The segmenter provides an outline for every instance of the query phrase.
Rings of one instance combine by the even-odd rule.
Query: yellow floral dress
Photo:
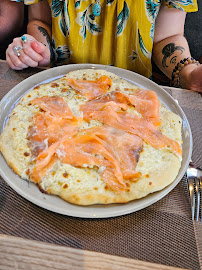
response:
[[[160,8],[161,4],[165,4],[171,8],[176,8],[181,9],[187,12],[197,11],[197,0],[104,0],[98,0],[102,11],[98,17],[93,14],[93,6],[97,0],[48,0],[52,14],[52,41],[57,54],[57,64],[82,63],[97,63],[107,65],[112,65],[137,72],[149,78],[152,72],[151,63],[151,55],[153,43],[155,20]],[[33,4],[41,1],[39,0],[13,0],[27,4]]]

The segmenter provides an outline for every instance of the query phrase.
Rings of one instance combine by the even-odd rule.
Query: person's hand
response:
[[[194,91],[201,92],[202,94],[202,64],[198,66],[196,65],[189,65],[185,68],[184,68],[182,73],[181,74],[180,83],[182,88],[186,88]]]
[[[192,71],[190,74],[189,78],[190,82],[190,87],[188,87],[192,90],[197,91],[202,93],[202,65],[201,65],[199,66],[198,66],[193,70]]]
[[[50,62],[50,52],[49,48],[40,42],[38,42],[35,38],[27,34],[22,37],[26,37],[26,42],[23,42],[21,38],[19,37],[14,39],[13,41],[8,47],[6,51],[6,59],[8,64],[11,68],[16,70],[20,70],[24,69],[28,67],[47,66]]]

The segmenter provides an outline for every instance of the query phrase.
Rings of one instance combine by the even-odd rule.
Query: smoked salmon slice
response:
[[[78,128],[75,122],[71,121],[68,119],[58,118],[46,113],[43,114],[36,114],[34,118],[34,125],[33,125],[29,127],[28,138],[32,153],[32,156],[35,157],[46,148],[57,141],[61,138],[67,135],[72,136],[77,133]]]
[[[112,106],[111,105],[112,108],[116,105],[112,103],[116,103],[118,109],[118,107],[123,110],[126,110],[128,106],[134,106],[136,111],[140,113],[143,117],[148,118],[156,125],[160,125],[159,112],[159,103],[158,98],[155,92],[150,90],[138,90],[131,94],[126,94],[122,92],[118,91],[114,91],[107,94],[95,100],[87,105],[87,107],[92,106],[99,106],[100,110],[102,105],[103,108],[110,105],[110,101]]]
[[[70,109],[64,99],[60,97],[51,97],[46,96],[32,100],[32,104],[37,104],[43,111],[34,115],[34,124],[29,127],[28,136],[29,144],[31,148],[32,156],[35,157],[40,153],[46,148],[57,141],[57,140],[66,135],[72,135],[77,132],[77,128],[75,120],[76,119],[73,115]]]
[[[66,78],[67,84],[73,88],[76,92],[86,97],[90,100],[94,99],[102,95],[107,93],[112,85],[112,79],[107,76],[104,75],[99,78],[93,81],[92,80],[88,80],[80,79],[76,80],[73,78]]]
[[[123,110],[117,110],[117,107],[113,106],[107,106],[108,102],[104,102],[101,98],[96,100],[93,100],[88,102],[80,107],[83,112],[83,116],[86,121],[88,121],[92,119],[100,121],[103,124],[108,125],[114,128],[120,129],[138,136],[151,145],[156,148],[169,147],[175,152],[181,155],[182,151],[178,143],[164,135],[162,133],[156,126],[153,121],[153,117],[140,117],[134,114],[127,112]],[[124,95],[125,101],[127,100]],[[121,101],[123,102],[123,98]],[[106,97],[103,98],[106,99]]]
[[[134,105],[135,109],[144,117],[148,118],[154,118],[158,120],[159,120],[159,108],[160,106],[157,94],[153,91],[149,90],[138,89],[133,95],[128,95],[128,98],[131,104]]]
[[[59,118],[73,119],[74,117],[69,107],[62,97],[54,97],[44,96],[42,97],[33,99],[31,102],[31,104],[38,104],[41,109],[50,113],[50,114]]]
[[[36,183],[40,183],[41,182],[41,178],[45,175],[49,168],[51,168],[58,159],[56,155],[55,157],[55,152],[59,144],[59,142],[56,142],[56,143],[52,145],[41,153],[39,155],[37,158],[36,163],[36,165],[30,176],[30,179]]]
[[[121,130],[116,130],[110,127],[103,126],[101,127],[95,127],[87,129],[85,134],[78,135],[71,137],[66,136],[50,146],[49,148],[44,150],[37,158],[35,168],[31,175],[31,179],[39,184],[41,176],[50,168],[50,163],[52,164],[56,161],[55,156],[63,163],[69,164],[76,167],[95,166],[104,168],[100,174],[106,185],[111,189],[118,192],[127,188],[125,180],[138,179],[141,175],[141,173],[135,171],[136,164],[138,160],[139,154],[142,149],[142,140],[138,137],[132,134],[129,134]]]
[[[141,175],[140,173],[135,171],[136,165],[138,161],[140,152],[142,151],[143,143],[141,138],[133,134],[128,133],[122,130],[118,129],[111,128],[110,126],[103,126],[87,130],[87,134],[91,134],[91,136],[96,136],[105,147],[111,154],[111,155],[115,156],[119,163],[119,165],[123,175],[123,178],[127,180],[130,179],[138,179]]]

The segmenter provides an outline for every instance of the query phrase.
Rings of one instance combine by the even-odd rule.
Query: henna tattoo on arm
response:
[[[43,27],[36,24],[35,24],[40,32],[41,32],[46,39],[47,42],[49,46],[51,45],[52,47],[52,41],[49,35],[47,30]]]
[[[175,65],[177,61],[177,56],[175,56],[171,58],[170,63],[170,64],[174,64]]]
[[[36,25],[38,29],[46,39],[47,42],[49,47],[50,53],[51,54],[50,59],[51,61],[53,66],[56,66],[55,61],[56,63],[57,58],[57,54],[54,48],[54,46],[51,38],[50,35],[49,35],[47,30],[43,27],[36,24],[34,25]],[[45,43],[44,45],[46,46]]]
[[[162,50],[163,57],[162,61],[162,65],[165,69],[166,68],[169,66],[166,63],[167,59],[171,57],[176,52],[174,51],[180,50],[182,55],[183,51],[184,53],[185,48],[181,46],[175,46],[175,43],[170,43],[165,46],[164,47]],[[171,63],[175,64],[176,62],[176,58],[178,57],[174,56],[170,61],[170,63]]]

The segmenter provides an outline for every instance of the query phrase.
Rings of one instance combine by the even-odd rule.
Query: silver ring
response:
[[[20,51],[23,50],[23,47],[20,46],[18,47],[15,46],[13,49],[15,55],[19,57],[20,55]]]

